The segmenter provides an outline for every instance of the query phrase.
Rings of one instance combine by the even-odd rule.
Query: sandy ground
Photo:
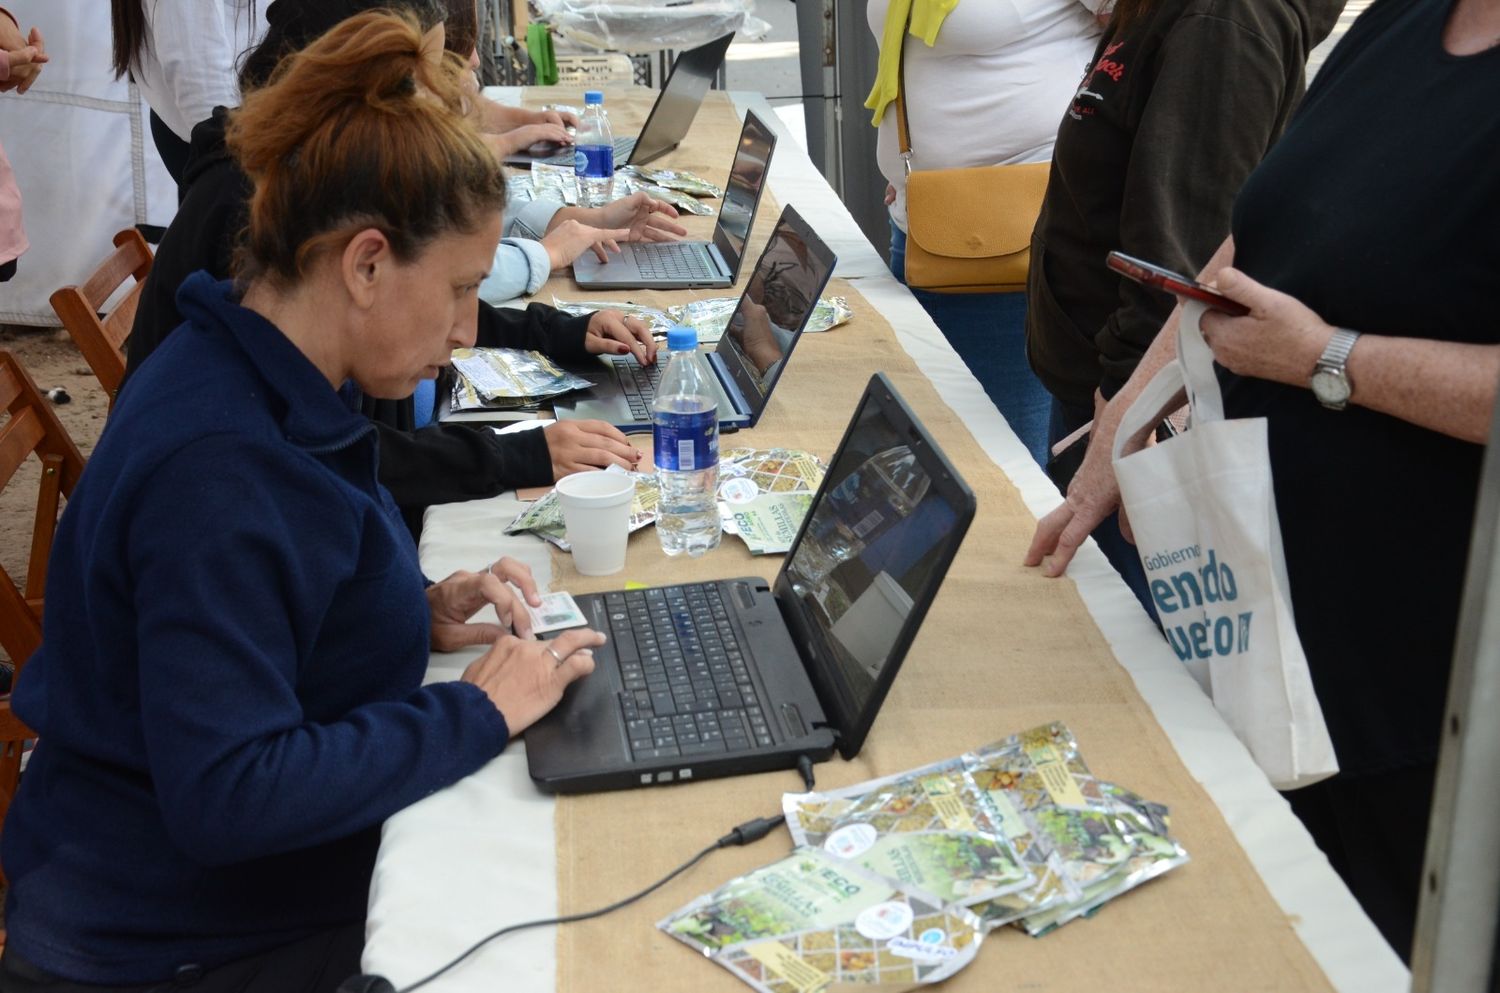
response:
[[[71,396],[71,402],[54,405],[54,410],[86,458],[103,430],[108,397],[64,331],[0,326],[0,348],[16,356],[42,391],[61,386]],[[40,464],[32,455],[0,492],[0,565],[18,587],[25,582],[36,503]]]

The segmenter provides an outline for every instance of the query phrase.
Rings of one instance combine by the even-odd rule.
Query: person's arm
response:
[[[532,125],[552,125],[562,128],[568,126],[577,127],[579,122],[575,114],[556,111],[534,111],[499,103],[481,94],[475,96],[475,111],[480,129],[491,133],[501,133]]]
[[[120,634],[137,642],[140,716],[153,785],[170,838],[190,857],[207,865],[228,864],[330,842],[378,824],[391,814],[472,772],[502,750],[511,732],[504,717],[484,691],[473,685],[443,682],[313,720],[298,699],[299,663],[330,604],[334,585],[324,578],[358,547],[364,524],[314,471],[288,480],[290,460],[273,449],[226,437],[200,440],[173,455],[141,490],[126,541],[138,615],[137,630]],[[421,654],[425,666],[426,638],[404,649]],[[370,610],[403,609],[409,605],[370,605]],[[410,609],[427,611],[424,597]]]
[[[1176,336],[1182,308],[1179,302],[1152,341],[1125,385],[1107,402],[1099,392],[1095,397],[1095,415],[1082,464],[1070,482],[1064,502],[1039,521],[1024,561],[1026,566],[1039,566],[1050,557],[1044,573],[1050,577],[1061,576],[1085,539],[1120,506],[1120,495],[1113,467],[1113,444],[1124,413],[1159,370],[1176,357]],[[1220,272],[1234,261],[1233,237],[1225,239],[1198,275],[1199,282],[1213,283]],[[1122,527],[1128,530],[1128,524],[1122,516]],[[1125,452],[1138,450],[1133,444]]]
[[[232,25],[226,22],[227,13],[222,3],[199,0],[155,0],[144,5],[149,24],[151,50],[160,66],[163,77],[161,82],[172,105],[152,108],[183,141],[189,141],[192,127],[210,116],[216,106],[237,107],[240,99],[235,73],[236,57]]]
[[[1500,374],[1500,345],[1465,343],[1373,334],[1359,337],[1345,364],[1352,391],[1348,402],[1384,413],[1445,435],[1480,444],[1488,440]],[[1217,361],[1233,373],[1308,389],[1318,361],[1336,329],[1295,298],[1259,283],[1237,270],[1228,269],[1218,274],[1218,288],[1231,298],[1252,308],[1248,316],[1233,317],[1210,310],[1199,323]]]
[[[591,354],[585,343],[592,315],[571,315],[545,304],[532,303],[524,310],[494,307],[480,301],[476,344],[481,347],[498,347],[537,350],[563,362],[586,361]]]
[[[524,238],[512,238],[506,237],[497,245],[492,266],[480,285],[479,294],[481,300],[493,306],[537,292],[550,276],[553,268],[551,256],[546,246],[537,241]]]
[[[411,433],[376,422],[380,454],[380,480],[402,511],[493,496],[510,489],[551,484],[554,474],[548,444],[540,431],[498,435],[487,426],[453,423],[432,424]]]
[[[1135,134],[1123,191],[1118,248],[1124,253],[1183,273],[1200,268],[1228,231],[1234,196],[1270,146],[1291,88],[1299,85],[1302,69],[1283,62],[1281,49],[1233,20],[1218,16],[1194,15],[1183,18],[1169,33],[1159,55],[1161,66]],[[1173,310],[1171,297],[1120,276],[1118,305],[1094,337],[1101,361],[1100,388],[1106,400],[1121,389]]]

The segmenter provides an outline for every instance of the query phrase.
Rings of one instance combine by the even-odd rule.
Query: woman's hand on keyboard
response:
[[[657,354],[657,345],[646,322],[634,317],[627,317],[616,310],[602,310],[593,314],[588,324],[585,346],[591,354],[625,355],[632,354],[641,366],[649,366],[655,363]]]
[[[531,636],[531,617],[520,602],[523,598],[534,606],[540,606],[542,602],[530,569],[515,559],[503,557],[483,572],[458,571],[426,590],[431,618],[430,646],[436,651],[451,651],[467,646],[489,644],[512,631],[523,637]],[[493,606],[501,624],[469,622],[475,613],[487,605]]]
[[[591,218],[579,215],[580,220],[605,228],[628,229],[629,233],[621,241],[673,241],[687,234],[687,230],[673,220],[680,215],[672,205],[654,198],[644,191],[640,191],[589,212],[598,216]]]
[[[554,708],[569,684],[594,670],[592,649],[605,643],[606,635],[586,628],[568,630],[551,641],[534,641],[506,635],[499,638],[488,652],[467,668],[461,680],[478,686],[486,693],[504,718],[513,738]]]
[[[599,420],[578,420],[574,421],[557,421],[544,428],[555,479],[577,472],[617,465],[630,470],[636,470],[643,454],[631,445],[625,435],[613,426]]]
[[[552,227],[540,242],[547,251],[552,269],[556,271],[569,266],[586,251],[592,250],[602,263],[608,261],[608,252],[620,252],[618,242],[626,239],[630,232],[628,228],[602,229],[572,218],[566,219]]]

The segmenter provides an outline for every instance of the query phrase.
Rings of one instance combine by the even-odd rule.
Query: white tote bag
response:
[[[1161,370],[1125,414],[1115,439],[1114,465],[1122,497],[1161,623],[1172,648],[1210,695],[1216,707],[1276,788],[1285,790],[1309,785],[1337,772],[1337,763],[1295,626],[1273,490],[1265,418],[1225,420],[1221,390],[1213,370],[1213,357],[1198,327],[1204,305],[1188,301],[1178,331],[1178,359]],[[1191,413],[1190,428],[1175,437],[1122,458],[1120,449],[1132,438],[1142,437],[1176,406],[1185,388]]]

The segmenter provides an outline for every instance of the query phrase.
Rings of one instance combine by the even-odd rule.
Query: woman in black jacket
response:
[[[616,428],[599,421],[556,422],[542,430],[499,435],[483,425],[436,424],[417,429],[413,399],[381,400],[365,397],[361,408],[378,428],[381,481],[391,492],[415,534],[420,529],[421,513],[429,505],[487,497],[511,488],[546,485],[571,472],[614,464],[634,468],[641,455]],[[224,140],[225,109],[196,126],[182,183],[180,209],[163,238],[143,291],[130,337],[126,380],[182,321],[176,302],[177,289],[189,274],[203,268],[219,279],[229,278],[236,239],[243,227],[251,183],[228,154]],[[655,346],[644,323],[609,310],[577,318],[537,303],[522,311],[494,308],[480,301],[478,346],[535,349],[564,362],[587,360],[593,355],[634,353],[644,363],[654,362]],[[272,25],[260,47],[248,57],[240,81],[245,92],[265,84],[281,53],[299,50],[351,14],[375,5],[367,0],[279,0],[267,13]],[[380,6],[412,9],[429,29],[442,24],[443,8],[430,0],[385,0]]]

